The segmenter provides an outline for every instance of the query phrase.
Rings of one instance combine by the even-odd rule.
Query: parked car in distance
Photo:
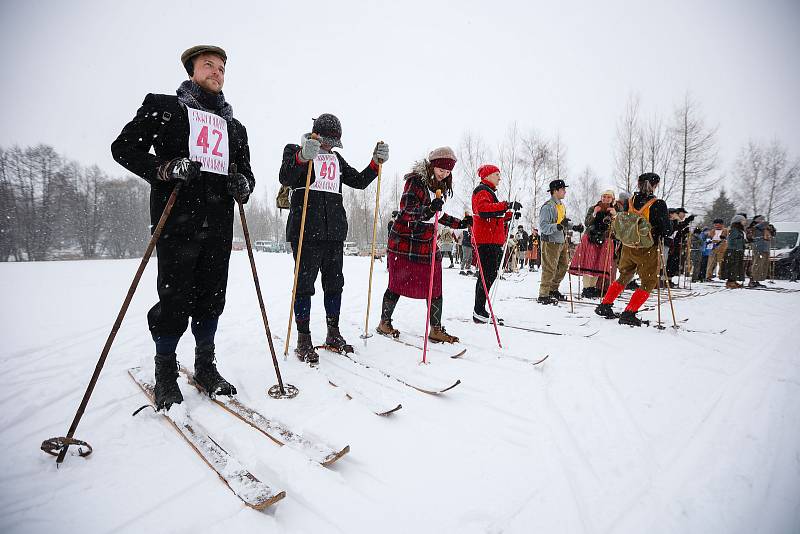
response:
[[[272,252],[276,253],[285,251],[285,245],[282,243],[264,240],[256,240],[253,246],[256,251],[263,252]]]
[[[344,255],[353,256],[357,256],[359,253],[359,249],[355,242],[349,242],[345,241],[343,251]]]

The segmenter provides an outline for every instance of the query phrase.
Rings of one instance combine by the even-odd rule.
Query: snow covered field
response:
[[[494,310],[509,323],[565,332],[560,336],[501,328],[505,351],[498,351],[492,328],[469,323],[475,280],[445,269],[444,324],[469,349],[462,359],[449,359],[450,350],[435,346],[423,371],[435,378],[458,377],[463,383],[441,396],[426,395],[389,380],[368,384],[388,401],[402,402],[402,410],[380,418],[292,356],[280,362],[284,379],[301,389],[295,400],[272,400],[264,393],[275,381],[245,252],[233,253],[227,305],[216,341],[221,373],[238,387],[240,400],[332,445],[351,447],[351,453],[325,468],[288,447],[281,447],[205,400],[183,381],[184,406],[260,479],[288,496],[262,513],[245,507],[161,417],[149,410],[130,416],[146,399],[125,372],[136,365],[152,370],[153,349],[144,315],[155,300],[155,263],[149,265],[76,436],[91,443],[95,451],[87,460],[71,455],[60,468],[38,448],[43,439],[65,435],[139,260],[1,264],[0,424],[4,449],[0,463],[0,532],[275,532],[298,533],[452,532],[465,533],[800,533],[800,295],[694,286],[714,293],[674,302],[679,318],[690,317],[684,327],[724,334],[623,327],[595,316],[589,306],[544,307],[522,297],[536,297],[539,273],[523,273],[501,283]],[[342,331],[364,360],[387,360],[415,369],[420,353],[385,339],[358,340],[363,327],[369,259],[346,257]],[[293,264],[289,254],[256,255],[273,334],[285,336]],[[394,323],[403,332],[420,335],[424,327],[424,302],[402,299]],[[385,264],[376,262],[371,327],[376,325],[387,278]],[[312,307],[312,332],[317,343],[325,339],[322,297],[319,288]],[[192,368],[192,339],[188,334],[179,345],[179,360]],[[547,355],[549,359],[535,368],[522,360]],[[342,357],[322,352],[322,368]],[[641,315],[655,320],[655,310]]]

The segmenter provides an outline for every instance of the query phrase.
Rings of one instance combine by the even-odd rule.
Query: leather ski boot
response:
[[[195,348],[194,381],[212,398],[217,395],[234,396],[237,392],[236,388],[220,375],[215,364],[215,344],[210,344]]]
[[[433,342],[440,343],[438,342],[455,343],[459,342],[459,338],[455,336],[448,334],[443,326],[439,325],[440,326],[432,326],[431,330],[429,333],[428,338]]]
[[[315,350],[312,342],[310,333],[298,333],[297,344],[296,343],[295,353],[300,361],[314,365],[319,362],[319,356]]]
[[[379,324],[376,328],[376,331],[380,334],[388,337],[397,338],[400,334],[399,330],[395,329],[392,324],[391,320],[381,320]]]
[[[325,345],[337,352],[348,354],[354,352],[352,345],[348,344],[341,334],[338,326],[339,318],[338,316],[334,317],[326,317],[327,327],[327,334],[325,342]]]
[[[642,326],[642,321],[636,316],[636,312],[627,311],[623,311],[618,320],[619,324],[634,326],[638,327]]]
[[[554,290],[550,292],[550,296],[558,301],[566,301],[567,299],[566,297],[557,290]]]
[[[540,304],[548,305],[552,304],[553,305],[557,305],[559,300],[549,295],[545,295],[547,296],[539,296],[536,301]]]
[[[600,303],[595,309],[596,314],[603,317],[607,319],[615,319],[620,317],[620,315],[613,311],[612,304],[606,304]]]
[[[173,404],[181,404],[183,400],[183,396],[177,383],[178,373],[178,367],[176,358],[176,354],[156,354],[155,359],[155,379],[156,381],[154,390],[156,410],[163,410],[168,411]]]

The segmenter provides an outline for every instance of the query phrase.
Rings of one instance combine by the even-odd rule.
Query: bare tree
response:
[[[715,140],[717,128],[707,127],[699,109],[698,105],[687,92],[682,104],[675,110],[675,121],[673,132],[677,149],[678,171],[680,177],[681,207],[695,200],[698,196],[713,190],[718,184],[721,179],[710,177],[710,172],[715,168],[717,153]]]
[[[629,95],[624,114],[619,120],[617,125],[614,152],[614,171],[617,187],[625,191],[633,191],[636,184],[635,177],[637,159],[641,162],[640,156],[641,150],[639,143],[641,135],[639,116],[640,99],[638,95]]]
[[[679,189],[680,177],[677,171],[677,147],[674,136],[661,118],[655,116],[641,129],[644,133],[640,151],[645,162],[644,166],[640,169],[640,173],[651,172],[658,174],[661,178],[661,197],[670,204],[673,197]]]
[[[516,121],[508,127],[505,140],[498,148],[499,165],[503,179],[500,184],[498,192],[501,197],[512,200],[520,195],[521,191],[519,181],[519,170],[522,165],[523,158],[522,141]]]
[[[100,242],[101,232],[105,223],[101,202],[101,184],[109,178],[95,165],[86,169],[80,169],[76,164],[72,171],[76,179],[76,190],[75,207],[73,220],[74,226],[74,232],[81,249],[84,258],[92,258],[96,256]]]
[[[456,168],[457,174],[453,180],[458,184],[454,186],[454,197],[461,203],[464,210],[471,211],[471,203],[472,193],[479,181],[477,173],[479,167],[488,162],[490,155],[488,147],[480,136],[470,131],[466,131],[463,135],[457,149],[458,164]],[[399,200],[395,203],[399,205]]]
[[[566,199],[571,207],[569,214],[575,224],[583,223],[587,212],[590,207],[597,203],[601,193],[598,177],[591,168],[587,166],[577,177],[573,182],[569,190],[570,193]]]
[[[560,133],[557,133],[551,144],[551,157],[549,161],[550,165],[550,175],[553,180],[561,180],[568,181],[567,153],[567,149],[561,138]]]
[[[751,140],[741,151],[735,165],[735,175],[738,188],[733,198],[752,211],[752,215],[760,214],[769,219],[795,212],[800,196],[798,189],[800,174],[800,161],[790,162],[785,148],[775,139],[767,146],[762,146]]]
[[[539,206],[543,203],[546,196],[547,173],[552,155],[550,143],[536,131],[532,130],[528,135],[523,137],[522,144],[522,157],[527,186],[527,194],[521,202],[528,203],[532,209],[526,210],[526,220],[528,228],[535,227]]]

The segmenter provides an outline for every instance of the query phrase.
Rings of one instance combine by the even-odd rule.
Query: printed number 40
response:
[[[199,135],[197,139],[196,145],[203,148],[203,153],[205,154],[210,146],[208,140],[208,126],[203,126]],[[222,132],[218,130],[214,129],[211,134],[216,136],[216,142],[214,147],[212,150],[212,155],[217,156],[224,156],[218,149],[222,138]]]
[[[320,170],[321,178],[331,180],[335,180],[337,167],[336,163],[331,163],[323,162],[322,166]]]

